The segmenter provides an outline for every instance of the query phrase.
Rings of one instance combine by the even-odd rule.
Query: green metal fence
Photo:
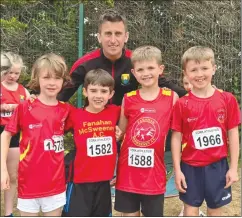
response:
[[[202,1],[177,0],[161,1],[156,0],[150,1],[115,0],[114,8],[122,12],[127,17],[130,36],[126,47],[133,49],[138,46],[146,44],[154,45],[162,49],[164,62],[166,67],[165,71],[166,77],[168,77],[176,82],[180,82],[181,74],[181,70],[180,59],[183,52],[189,47],[195,45],[203,45],[211,47],[215,51],[216,59],[216,63],[218,68],[214,80],[214,84],[218,87],[225,90],[233,92],[240,99],[241,82],[241,45],[240,40],[241,36],[240,21],[240,0]],[[10,50],[21,54],[30,69],[33,62],[36,58],[45,53],[52,51],[61,54],[66,60],[69,68],[78,57],[98,47],[97,37],[97,22],[99,16],[106,8],[111,7],[101,1],[87,1],[81,5],[76,1],[52,1],[42,0],[40,1],[21,1],[25,3],[11,4],[1,3],[1,50]],[[82,28],[84,31],[82,35]]]

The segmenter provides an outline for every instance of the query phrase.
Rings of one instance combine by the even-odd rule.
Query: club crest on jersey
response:
[[[25,99],[24,95],[20,95],[20,102],[24,101]]]
[[[121,84],[125,86],[126,84],[127,86],[130,82],[130,75],[129,74],[125,74],[125,73],[121,75]]]
[[[132,131],[132,140],[135,145],[142,147],[147,147],[155,143],[159,135],[160,131],[159,125],[157,121],[155,119],[148,117],[143,117],[139,119],[134,123],[134,124],[131,131]]]
[[[223,108],[219,109],[216,111],[217,120],[221,123],[225,123],[223,122],[225,121],[227,117],[226,114],[226,110]]]

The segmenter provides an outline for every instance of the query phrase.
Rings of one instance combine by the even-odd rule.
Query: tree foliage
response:
[[[138,46],[147,44],[157,46],[162,50],[163,54],[164,63],[166,67],[165,72],[166,76],[179,83],[181,76],[181,72],[180,59],[183,52],[191,46],[198,45],[210,46],[215,51],[217,70],[214,80],[215,85],[220,88],[234,93],[240,101],[241,85],[241,65],[240,58],[241,54],[240,5],[240,0],[203,1],[195,0],[162,0],[141,0],[137,1],[131,0],[105,0],[99,1],[81,0],[2,0],[0,5],[1,19],[1,50],[17,52],[22,55],[28,68],[27,74],[24,74],[21,81],[25,85],[29,80],[31,67],[35,59],[41,55],[48,52],[54,52],[63,56],[70,68],[78,57],[79,5],[81,1],[84,5],[84,31],[83,54],[99,47],[97,40],[97,26],[99,15],[108,8],[115,8],[124,14],[127,18],[130,35],[127,47],[133,49]],[[77,95],[74,95],[71,101],[75,105]]]

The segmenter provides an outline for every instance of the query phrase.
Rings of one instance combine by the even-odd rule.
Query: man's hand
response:
[[[231,186],[231,185],[239,180],[238,174],[237,170],[231,169],[229,169],[226,174],[226,186],[223,188],[227,188]]]
[[[182,193],[186,193],[187,185],[186,183],[184,173],[183,175],[182,171],[177,171],[179,172],[175,172],[175,181],[177,190]]]

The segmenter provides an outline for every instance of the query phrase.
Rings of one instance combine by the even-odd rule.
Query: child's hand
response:
[[[3,103],[5,104],[1,104],[1,111],[5,111],[10,112],[11,110],[11,105],[9,104]]]
[[[116,176],[113,178],[112,179],[110,182],[110,186],[114,186],[116,183]]]
[[[29,100],[32,101],[36,99],[38,97],[36,95],[32,94],[25,100]]]
[[[115,129],[115,136],[117,141],[119,141],[120,140],[122,136],[122,132],[118,126],[116,126]]]
[[[10,188],[10,181],[8,172],[5,170],[1,170],[1,190],[6,190]]]
[[[229,187],[234,183],[238,181],[239,179],[238,175],[237,170],[231,169],[229,169],[226,174],[226,186],[223,188],[227,188]]]
[[[187,188],[187,184],[186,183],[184,173],[183,175],[182,171],[178,171],[180,172],[175,172],[175,181],[177,190],[182,193],[185,193],[186,191],[185,189]]]

